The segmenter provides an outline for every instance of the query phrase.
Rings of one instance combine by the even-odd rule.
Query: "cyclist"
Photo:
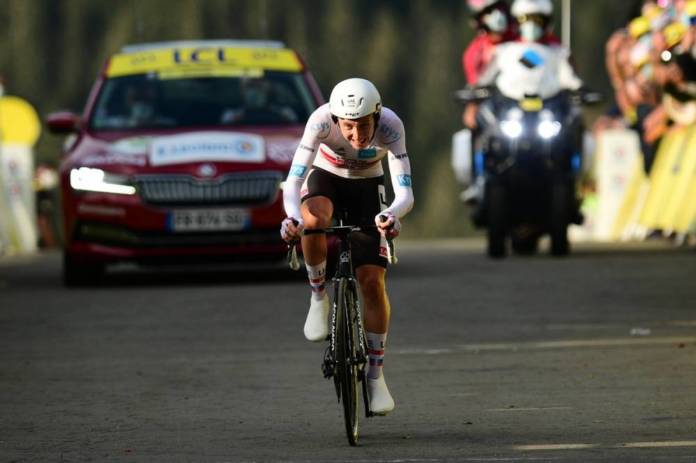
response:
[[[338,83],[331,92],[329,103],[318,108],[309,118],[284,186],[284,204],[287,215],[281,226],[281,236],[289,243],[300,238],[312,293],[309,310],[304,327],[304,336],[311,341],[323,341],[328,335],[329,302],[325,287],[327,244],[325,234],[301,236],[303,228],[312,229],[330,227],[333,216],[343,210],[347,211],[349,224],[361,225],[374,222],[378,229],[354,234],[352,243],[353,263],[364,302],[364,321],[368,346],[369,366],[367,377],[371,412],[384,415],[394,409],[394,402],[386,385],[382,371],[384,354],[390,316],[390,306],[385,287],[387,259],[386,237],[396,237],[400,229],[400,220],[413,206],[410,165],[405,144],[405,132],[402,122],[392,110],[382,106],[379,92],[369,80],[352,78]],[[384,174],[381,160],[387,156],[395,198],[388,208],[385,202]],[[382,223],[379,215],[388,219]]]

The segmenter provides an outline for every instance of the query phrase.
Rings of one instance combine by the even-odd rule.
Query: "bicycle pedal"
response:
[[[334,376],[334,362],[330,354],[330,347],[327,347],[321,367],[324,378],[328,379]]]
[[[325,379],[329,379],[329,378],[333,377],[334,374],[332,365],[325,363],[323,364],[322,365],[322,372]]]

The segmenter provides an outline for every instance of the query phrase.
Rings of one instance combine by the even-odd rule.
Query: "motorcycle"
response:
[[[507,240],[511,241],[513,251],[518,254],[535,254],[540,238],[546,234],[550,235],[552,256],[561,256],[569,254],[568,226],[572,223],[583,223],[576,191],[576,185],[582,164],[582,141],[584,129],[581,114],[581,105],[601,102],[601,95],[595,92],[564,90],[541,71],[526,80],[518,69],[514,79],[496,79],[496,86],[468,88],[455,92],[455,98],[465,104],[480,104],[477,118],[480,149],[472,164],[478,166],[477,181],[483,184],[483,197],[478,201],[472,217],[474,224],[487,229],[487,252],[490,257],[501,258],[507,256]]]

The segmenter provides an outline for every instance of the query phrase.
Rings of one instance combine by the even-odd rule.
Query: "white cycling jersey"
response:
[[[411,210],[413,203],[413,197],[410,165],[405,144],[405,133],[403,123],[392,110],[383,107],[373,140],[367,148],[355,150],[341,133],[337,123],[334,123],[328,103],[318,108],[309,118],[303,136],[297,149],[283,190],[284,207],[288,217],[301,218],[300,207],[301,196],[306,187],[306,179],[312,165],[342,177],[352,179],[374,178],[383,175],[382,159],[387,156],[391,180],[395,196],[393,201],[385,211],[401,218]]]

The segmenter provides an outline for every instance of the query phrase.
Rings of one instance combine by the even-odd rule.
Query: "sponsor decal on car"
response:
[[[149,153],[151,165],[156,166],[196,162],[214,161],[229,162],[240,162],[259,163],[265,161],[264,148],[264,141],[261,136],[250,134],[214,132],[197,133],[154,138],[151,144]]]
[[[250,71],[258,73],[264,70],[298,72],[302,70],[302,65],[294,52],[286,49],[239,48],[227,47],[201,47],[187,48],[179,48],[148,50],[130,53],[115,54],[110,61],[106,73],[109,78],[128,75],[142,74],[151,72],[162,73],[171,77],[177,73],[193,74],[202,76],[231,75],[239,75]]]
[[[123,165],[143,167],[147,165],[147,157],[143,154],[138,155],[134,154],[105,152],[103,153],[98,153],[90,155],[83,159],[80,163],[85,166],[112,165]]]

